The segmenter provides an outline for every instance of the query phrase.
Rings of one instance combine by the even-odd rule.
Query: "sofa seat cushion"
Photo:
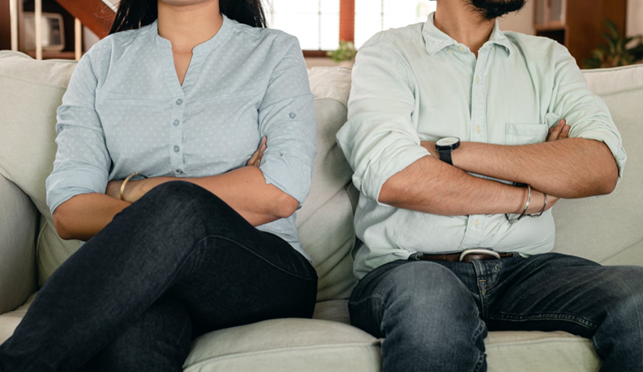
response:
[[[191,352],[184,365],[184,372],[252,372],[295,371],[318,372],[377,372],[381,369],[380,340],[348,324],[349,319],[346,301],[329,301],[316,304],[315,319],[285,319],[271,320],[209,333],[197,338],[193,343]],[[489,372],[597,372],[600,367],[600,361],[593,350],[590,340],[562,332],[490,332],[485,341]],[[24,305],[15,311],[0,316],[0,344],[9,338],[25,314],[36,295],[34,293]]]
[[[35,298],[37,293],[37,292],[32,294],[24,304],[15,310],[11,312],[5,313],[0,315],[0,344],[4,343],[13,333],[15,329],[23,319],[29,307]]]
[[[184,366],[184,371],[197,372],[234,372],[300,371],[314,372],[331,371],[371,372],[379,370],[381,361],[378,340],[357,328],[341,323],[323,320],[295,319],[278,319],[213,332],[200,337],[193,343],[192,350]]]

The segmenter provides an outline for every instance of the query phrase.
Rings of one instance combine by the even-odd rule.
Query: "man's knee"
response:
[[[611,305],[615,311],[629,317],[639,317],[643,320],[643,267],[633,266],[619,266],[610,268],[611,272],[607,281],[605,290],[610,291],[612,299]]]

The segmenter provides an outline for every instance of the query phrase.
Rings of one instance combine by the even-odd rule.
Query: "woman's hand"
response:
[[[264,153],[267,148],[267,138],[263,137],[258,149],[247,163],[247,166],[252,166],[259,167]]]
[[[112,197],[117,199],[120,200],[120,188],[122,184],[123,180],[113,180],[108,183],[105,194]]]
[[[570,126],[566,124],[566,120],[562,118],[556,126],[550,128],[546,142],[551,142],[568,138],[569,133],[570,129]]]

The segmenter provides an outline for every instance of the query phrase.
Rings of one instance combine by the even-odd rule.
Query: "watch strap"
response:
[[[441,150],[437,151],[439,152],[440,160],[450,165],[453,165],[452,160],[452,150]]]

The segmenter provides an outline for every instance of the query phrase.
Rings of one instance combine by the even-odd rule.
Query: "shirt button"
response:
[[[481,80],[479,76],[476,77],[476,82],[480,83]]]
[[[177,99],[176,101],[176,105],[181,105],[183,102],[183,100],[181,99]]]
[[[465,50],[464,49],[462,46],[458,46],[458,50],[461,52]]]
[[[176,173],[182,174],[184,172],[180,169],[178,169],[177,168]]]
[[[174,146],[173,151],[174,149],[174,152],[178,153],[180,151],[180,147],[178,146]]]
[[[481,130],[480,126],[476,126],[476,131],[479,133]]]
[[[180,123],[180,121],[178,120],[174,120],[173,124],[175,127],[179,125]]]
[[[477,226],[479,225],[479,220],[477,219],[474,220],[474,225]]]

